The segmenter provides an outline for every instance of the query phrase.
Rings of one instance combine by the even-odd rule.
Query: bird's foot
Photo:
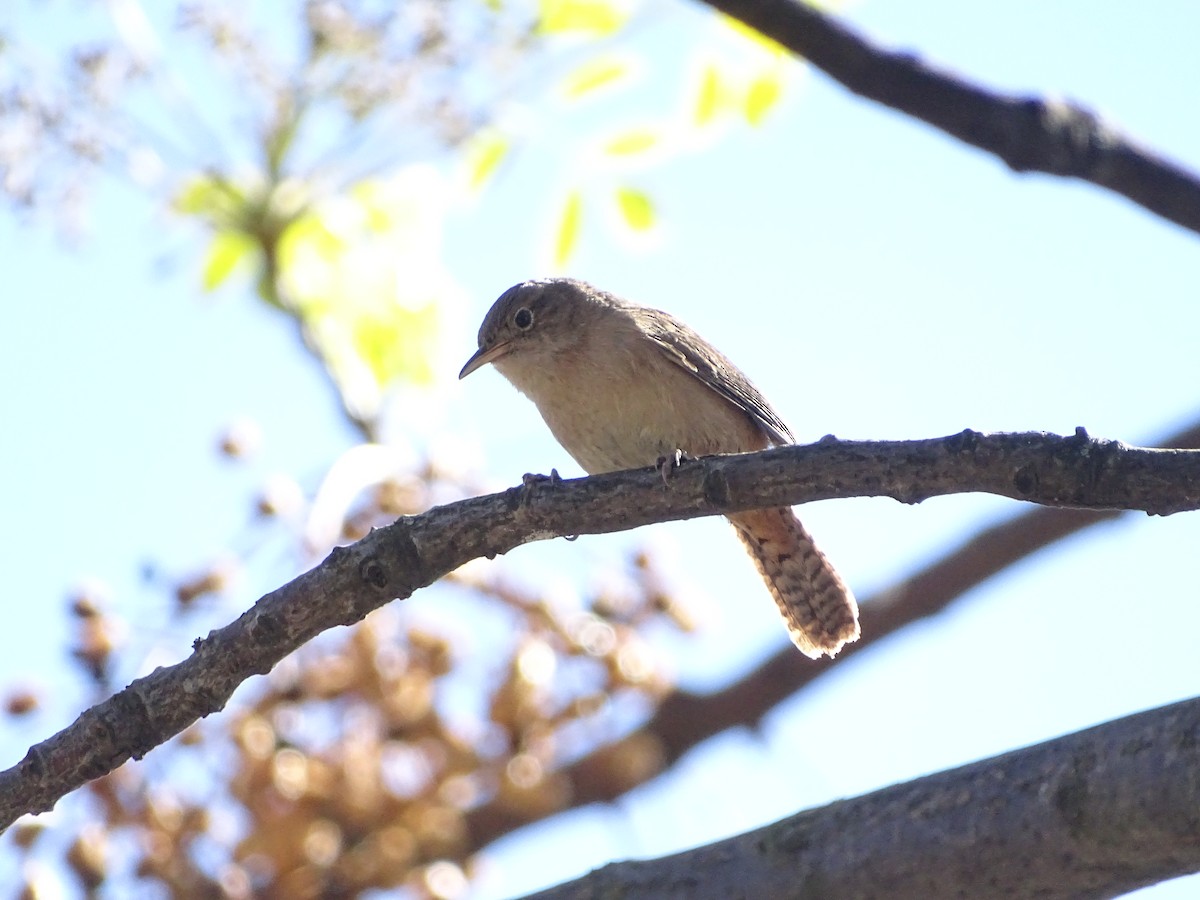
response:
[[[554,485],[561,483],[562,479],[556,469],[552,469],[549,475],[533,473],[526,473],[522,475],[522,484],[520,490],[520,502],[522,507],[528,507],[539,486],[543,486],[547,484]]]
[[[670,454],[658,457],[656,467],[663,481],[664,486],[668,484],[670,479],[678,468],[685,462],[695,459],[678,448],[677,448]]]

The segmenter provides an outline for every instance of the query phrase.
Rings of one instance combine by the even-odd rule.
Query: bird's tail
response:
[[[753,558],[780,610],[791,638],[800,651],[811,658],[836,655],[843,645],[859,638],[858,609],[854,596],[789,507],[742,512],[729,517],[743,543]]]

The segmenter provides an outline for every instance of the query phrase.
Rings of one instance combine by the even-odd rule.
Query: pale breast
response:
[[[652,341],[624,323],[580,344],[576,351],[547,361],[513,355],[497,362],[497,368],[520,390],[533,400],[557,440],[587,472],[596,473],[650,465],[678,449],[693,456],[758,450],[770,442],[750,416],[685,369],[670,361]]]

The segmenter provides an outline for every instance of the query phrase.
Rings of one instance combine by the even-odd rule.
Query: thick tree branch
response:
[[[315,635],[333,626],[352,624],[393,598],[403,599],[474,558],[502,554],[524,543],[572,534],[608,533],[655,522],[839,497],[889,496],[909,503],[948,492],[982,491],[1053,506],[1141,510],[1159,515],[1200,508],[1200,451],[1156,450],[1091,439],[1081,429],[1071,438],[1041,433],[985,435],[969,431],[945,438],[896,442],[848,442],[833,440],[742,455],[706,458],[683,465],[667,486],[652,468],[521,488],[438,507],[378,530],[349,548],[337,548],[322,564],[264,597],[233,623],[196,641],[191,657],[173,666],[159,669],[82,714],[71,726],[31,748],[19,765],[0,773],[0,829],[23,813],[47,810],[64,794],[165,742],[200,718],[221,709],[238,686],[251,675],[263,673]]]
[[[863,617],[869,624],[860,640],[843,648],[837,660],[813,661],[798,655],[789,643],[740,679],[721,690],[705,694],[676,691],[665,697],[652,716],[628,739],[650,748],[664,771],[701,742],[731,727],[754,726],[781,702],[829,672],[831,666],[878,643],[908,625],[939,612],[988,578],[1047,546],[1091,526],[1116,519],[1123,512],[1038,507],[1005,522],[984,529],[924,569],[862,601]],[[615,745],[605,745],[565,767],[560,773],[572,787],[571,807],[614,801],[635,786],[624,775],[626,767],[611,764]],[[527,815],[493,800],[471,811],[469,817],[472,846],[479,848],[528,823]],[[1164,448],[1200,449],[1199,423],[1163,441]]]
[[[801,0],[703,0],[711,6],[739,20],[805,58],[853,92],[927,122],[966,143],[996,155],[1016,172],[1036,171],[1084,180],[1122,195],[1163,218],[1200,233],[1200,181],[1195,174],[1133,142],[1090,111],[1063,101],[1000,94],[929,65],[910,53],[890,52],[874,45],[839,22]]]
[[[704,900],[711,898],[743,897],[926,900],[957,898],[1037,897],[1046,900],[1112,897],[1166,879],[1200,870],[1200,832],[1195,801],[1200,792],[1200,698],[1107,723],[1055,740],[802,813],[746,834],[658,860],[613,863],[576,881],[536,894],[537,900],[582,900],[605,897]]]

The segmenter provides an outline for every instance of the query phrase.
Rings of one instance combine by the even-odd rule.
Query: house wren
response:
[[[489,363],[535,403],[557,441],[590,474],[652,465],[681,451],[692,456],[752,451],[795,442],[791,431],[747,377],[696,332],[663,311],[637,306],[576,279],[554,278],[519,283],[502,294],[485,317],[478,335],[479,348],[460,371],[460,378]],[[857,603],[852,594],[789,507],[735,513],[728,517],[774,596],[794,644],[809,657],[834,656],[845,643],[859,638]]]

